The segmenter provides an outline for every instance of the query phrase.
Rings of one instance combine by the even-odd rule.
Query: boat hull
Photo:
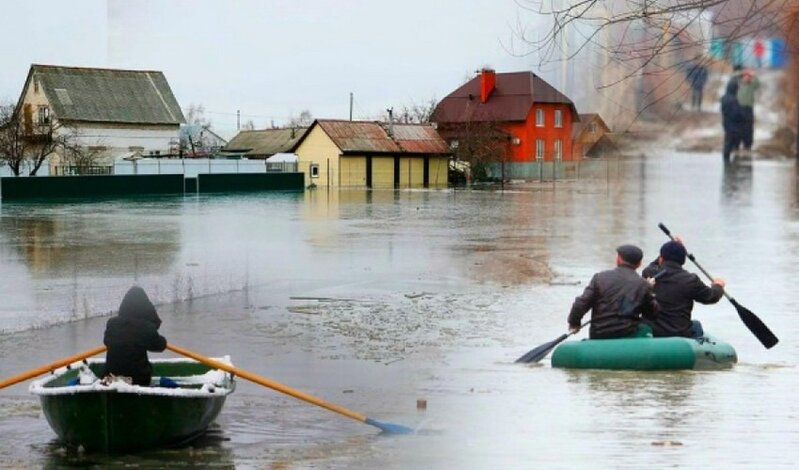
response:
[[[89,451],[112,452],[128,452],[152,448],[182,445],[202,435],[219,414],[227,396],[235,388],[232,381],[228,375],[221,383],[209,384],[195,383],[183,389],[174,389],[155,387],[141,387],[124,384],[118,387],[107,387],[96,384],[88,386],[65,386],[68,381],[77,377],[79,372],[73,370],[41,384],[39,395],[45,417],[52,428],[61,440],[70,445],[81,446]],[[179,381],[188,377],[195,377],[210,370],[199,363],[180,362],[162,363],[153,362],[154,373]],[[92,370],[99,370],[98,361],[91,364]]]
[[[552,366],[556,368],[583,369],[637,370],[714,370],[731,368],[737,361],[737,355],[733,347],[729,344],[711,337],[707,337],[700,340],[679,337],[667,338],[630,338],[574,341],[563,343],[556,348],[552,356]]]

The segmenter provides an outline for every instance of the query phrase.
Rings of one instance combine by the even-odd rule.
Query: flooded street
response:
[[[673,154],[625,162],[623,178],[511,185],[504,190],[330,191],[76,203],[0,204],[0,379],[101,344],[105,322],[131,284],[139,283],[151,296],[163,321],[160,332],[172,343],[214,357],[229,355],[235,365],[380,420],[408,425],[417,431],[409,436],[382,436],[376,429],[240,379],[210,433],[190,447],[119,456],[84,454],[57,442],[26,382],[0,391],[0,468],[137,467],[428,469],[547,468],[697,468],[793,468],[799,455],[799,407],[792,395],[799,384],[796,312],[799,308],[791,283],[799,274],[799,179],[792,162],[759,161],[724,167],[718,155]],[[726,278],[728,292],[762,319],[782,341],[767,351],[745,327],[728,301],[694,308],[707,331],[735,346],[740,364],[728,371],[645,372],[567,371],[550,368],[548,359],[532,367],[512,363],[521,354],[566,332],[567,312],[594,272],[612,267],[617,244],[637,243],[651,260],[665,239],[659,221],[683,237],[699,263],[715,276]],[[427,409],[417,409],[417,400],[427,400]]]

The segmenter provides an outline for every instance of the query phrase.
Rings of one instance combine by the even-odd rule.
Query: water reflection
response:
[[[582,390],[592,403],[612,414],[620,409],[627,413],[637,408],[649,414],[653,409],[658,411],[653,415],[648,415],[656,421],[652,423],[660,434],[666,434],[675,429],[683,426],[691,419],[701,419],[701,407],[692,406],[694,391],[699,374],[692,371],[670,372],[590,371],[568,371],[568,381],[573,384],[586,385]]]
[[[193,441],[189,445],[176,448],[152,450],[133,454],[115,454],[87,453],[73,447],[67,446],[56,440],[50,442],[41,449],[35,449],[44,459],[41,468],[48,469],[58,469],[80,467],[111,469],[134,468],[199,468],[232,469],[236,468],[232,450],[223,444],[226,439],[218,425],[214,424],[205,435]]]
[[[740,157],[729,163],[725,163],[723,170],[722,190],[723,200],[729,203],[743,204],[747,205],[751,204],[752,194],[752,182],[753,168],[751,159],[744,159]]]
[[[27,267],[34,277],[64,277],[77,273],[90,276],[156,274],[166,273],[172,265],[180,248],[180,228],[174,219],[158,220],[157,215],[147,217],[147,208],[116,205],[100,204],[90,212],[72,213],[68,206],[4,205],[0,222],[0,243],[6,247],[12,246],[22,257]],[[127,211],[126,221],[119,220],[119,210]]]

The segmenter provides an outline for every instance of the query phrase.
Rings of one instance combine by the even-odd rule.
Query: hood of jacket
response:
[[[152,323],[159,329],[161,322],[154,306],[143,289],[138,286],[132,286],[125,295],[120,305],[118,314],[120,318],[131,319],[136,319],[146,321]]]

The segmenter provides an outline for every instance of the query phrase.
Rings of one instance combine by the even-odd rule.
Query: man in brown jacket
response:
[[[650,329],[641,323],[642,316],[654,321],[658,308],[650,283],[635,272],[640,267],[643,256],[642,250],[635,245],[622,245],[617,248],[616,268],[595,274],[582,294],[575,299],[568,318],[569,330],[575,332],[580,329],[581,321],[584,315],[591,309],[591,323],[589,334],[590,339],[605,339],[644,335]]]

